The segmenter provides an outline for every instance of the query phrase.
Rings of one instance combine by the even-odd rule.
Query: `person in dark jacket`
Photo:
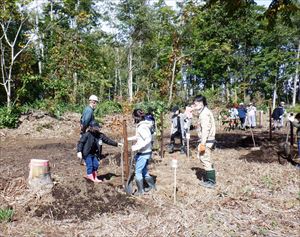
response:
[[[241,124],[241,129],[243,130],[245,129],[245,125],[247,114],[247,109],[245,108],[243,103],[240,103],[238,110],[238,114]]]
[[[175,138],[180,138],[181,152],[183,154],[185,153],[185,149],[183,141],[184,119],[183,115],[180,110],[178,106],[174,106],[172,109],[173,114],[171,119],[172,121],[171,128],[171,132],[170,143],[168,148],[168,152],[171,153],[175,152],[174,151],[175,145]]]
[[[82,114],[80,121],[81,129],[80,133],[81,135],[85,133],[90,123],[94,120],[95,120],[94,115],[94,111],[96,107],[98,102],[99,102],[98,97],[94,95],[91,95],[89,98],[89,105],[85,107],[85,108]]]
[[[84,159],[86,164],[86,167],[87,175],[85,178],[94,182],[103,182],[97,178],[97,171],[99,167],[99,162],[97,158],[97,157],[101,158],[101,148],[102,142],[112,146],[123,146],[123,144],[122,143],[118,143],[114,141],[109,138],[104,134],[100,132],[100,128],[99,124],[95,121],[92,121],[89,126],[86,133],[83,134],[80,139],[77,146],[77,157],[80,159]]]
[[[280,102],[279,106],[274,109],[272,113],[272,117],[274,122],[274,128],[272,129],[276,130],[276,127],[279,131],[283,126],[283,117],[285,112],[284,107],[284,102]]]

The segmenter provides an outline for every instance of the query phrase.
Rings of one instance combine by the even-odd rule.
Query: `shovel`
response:
[[[250,125],[250,130],[252,138],[253,143],[253,147],[251,149],[252,151],[256,151],[260,150],[260,147],[257,147],[255,141],[253,132],[251,127]]]
[[[132,172],[133,164],[134,157],[134,153],[132,151],[131,156],[130,167],[129,171],[129,175],[128,175],[126,183],[124,188],[125,192],[129,195],[132,195],[133,191],[132,182],[135,176],[135,174],[136,173]]]

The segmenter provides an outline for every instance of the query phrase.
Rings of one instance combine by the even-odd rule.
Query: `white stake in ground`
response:
[[[187,133],[186,135],[187,143],[187,153],[188,161],[190,159],[189,148],[190,134],[191,133]]]
[[[174,168],[174,195],[173,193],[174,197],[174,204],[176,204],[176,198],[177,182],[177,172],[178,162],[176,158],[172,159],[171,167]]]

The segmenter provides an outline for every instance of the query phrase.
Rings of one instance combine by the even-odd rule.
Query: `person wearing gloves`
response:
[[[101,158],[101,148],[102,142],[112,146],[117,146],[122,147],[123,145],[122,143],[118,143],[114,141],[109,138],[104,134],[100,132],[100,126],[95,120],[91,121],[87,130],[81,137],[78,143],[77,148],[77,157],[84,160],[86,164],[86,170],[87,174],[85,178],[94,182],[98,183],[103,181],[97,178],[97,173],[99,166],[99,162],[97,157]]]
[[[80,133],[81,135],[85,133],[90,123],[95,119],[94,116],[94,111],[96,107],[98,102],[99,102],[98,97],[94,95],[91,95],[89,98],[89,105],[85,107],[85,108],[82,114],[80,121],[81,128]]]
[[[136,124],[136,132],[135,136],[128,138],[128,141],[136,141],[136,143],[132,146],[131,151],[137,152],[134,158],[136,162],[135,169],[135,178],[137,189],[136,195],[143,195],[145,191],[149,191],[152,189],[156,189],[155,185],[154,180],[150,175],[148,171],[148,163],[151,158],[152,154],[152,135],[150,130],[153,122],[145,120],[145,116],[144,112],[140,109],[135,109],[133,112],[134,123]],[[144,179],[150,188],[145,190],[143,185]]]
[[[297,113],[296,116],[290,115],[288,118],[288,119],[292,124],[293,126],[297,128],[297,141],[298,155],[297,160],[299,160],[300,162],[300,113]]]
[[[207,104],[206,98],[201,95],[197,95],[194,100],[194,106],[195,110],[198,110],[199,114],[199,133],[200,143],[198,146],[198,157],[202,163],[204,167],[205,173],[204,179],[199,184],[207,188],[214,188],[216,184],[216,175],[211,155],[214,146],[215,140],[215,134],[216,130],[215,125],[215,121],[212,112],[208,109]]]

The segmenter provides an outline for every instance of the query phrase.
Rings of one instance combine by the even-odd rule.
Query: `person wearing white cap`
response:
[[[247,116],[249,125],[251,128],[255,128],[256,126],[256,107],[250,102],[248,107],[247,108]]]
[[[86,130],[91,122],[91,121],[95,120],[94,117],[94,111],[96,107],[98,102],[99,102],[98,97],[95,95],[91,95],[89,98],[89,105],[85,107],[85,108],[83,112],[80,120],[81,128],[81,135],[85,133],[86,131]]]

